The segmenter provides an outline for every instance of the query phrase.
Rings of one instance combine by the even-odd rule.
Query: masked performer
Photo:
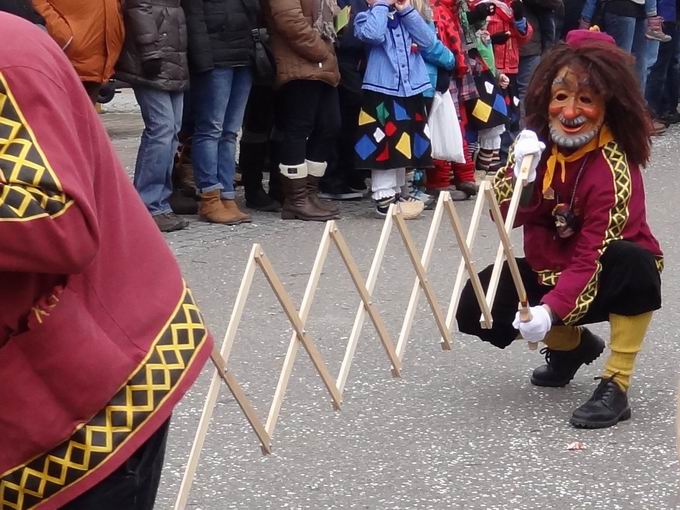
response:
[[[0,12],[0,254],[0,456],[0,509],[152,509],[159,481],[170,413],[200,372],[213,344],[174,258],[122,168],[102,126],[64,53],[42,30],[19,18]]]
[[[662,252],[647,223],[641,167],[650,158],[650,122],[628,55],[615,47],[608,35],[578,30],[543,59],[530,85],[527,97],[527,125],[532,131],[522,131],[506,170],[498,174],[493,185],[496,197],[506,212],[523,157],[529,154],[537,155],[516,221],[523,228],[525,258],[517,260],[530,301],[532,321],[521,324],[517,315],[518,296],[506,263],[493,309],[493,329],[483,330],[479,323],[480,311],[469,282],[464,290],[457,318],[460,329],[504,349],[520,335],[531,342],[544,341],[546,364],[534,370],[530,381],[537,386],[562,387],[569,383],[581,365],[591,363],[604,351],[605,343],[582,325],[608,321],[611,327],[610,352],[597,388],[590,399],[574,412],[570,422],[576,427],[605,428],[631,417],[627,395],[634,364],[654,311],[661,307],[660,286]],[[491,267],[479,275],[484,285],[489,283]]]

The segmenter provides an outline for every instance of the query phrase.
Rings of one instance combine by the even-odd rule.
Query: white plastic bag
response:
[[[444,92],[446,93],[436,92],[435,95],[428,121],[428,127],[430,134],[433,159],[461,163],[465,162],[462,134],[458,118],[453,100],[449,91]]]

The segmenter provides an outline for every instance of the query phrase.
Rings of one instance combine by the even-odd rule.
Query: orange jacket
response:
[[[32,0],[34,8],[44,17],[48,31],[65,52],[82,81],[102,83],[109,79],[112,75],[124,42],[124,28],[120,0]]]

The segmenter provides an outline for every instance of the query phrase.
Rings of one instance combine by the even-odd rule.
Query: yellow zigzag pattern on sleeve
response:
[[[64,213],[73,202],[66,195],[56,173],[52,169],[33,132],[15,99],[3,74],[0,72],[0,222],[13,221],[28,221],[46,217],[55,217]]]

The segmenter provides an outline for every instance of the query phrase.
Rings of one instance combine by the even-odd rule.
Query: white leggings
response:
[[[372,170],[371,173],[372,189],[373,193],[372,197],[376,200],[392,197],[401,192],[401,188],[406,184],[406,175],[405,168],[397,168],[399,169],[379,170]]]
[[[501,136],[505,131],[505,126],[501,125],[493,128],[479,130],[478,134],[479,146],[481,149],[490,150],[496,150],[501,148]]]

